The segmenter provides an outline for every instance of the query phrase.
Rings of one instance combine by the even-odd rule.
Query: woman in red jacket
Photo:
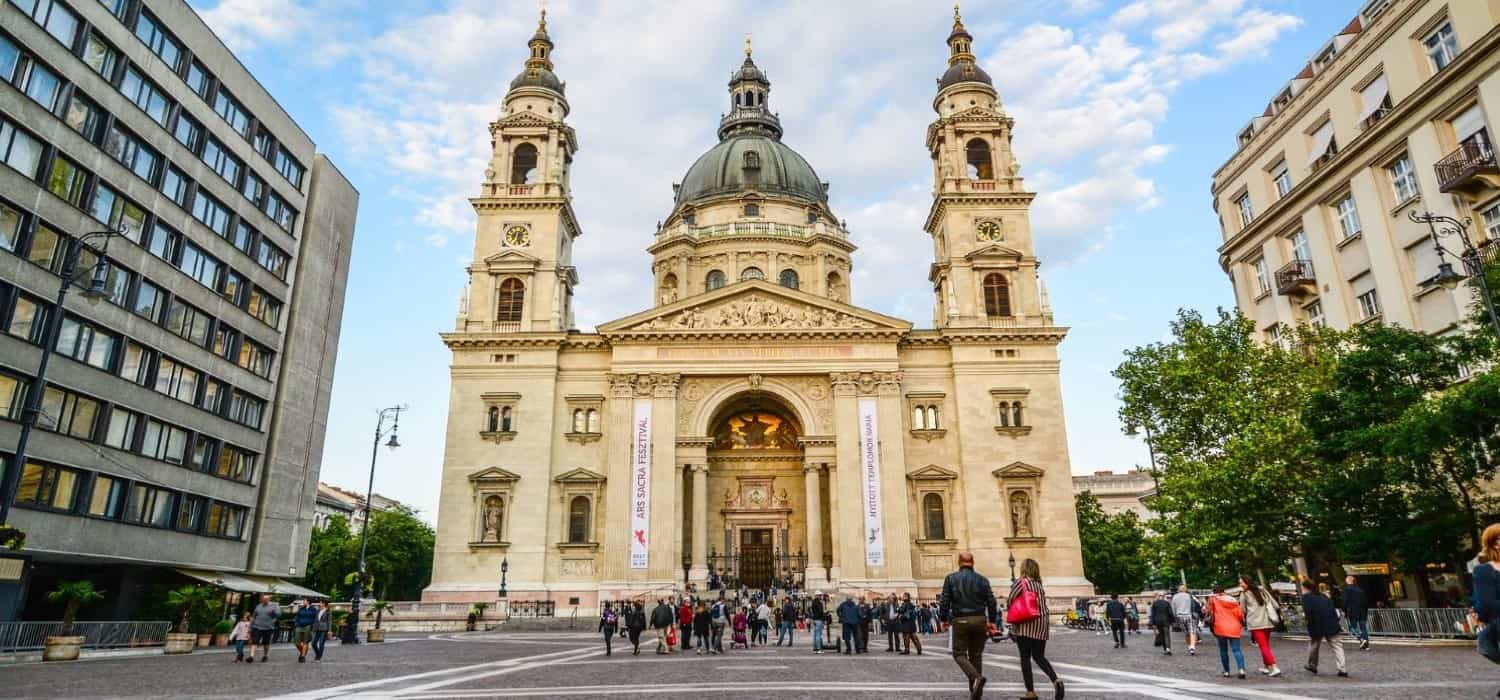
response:
[[[1238,669],[1238,677],[1242,679],[1246,678],[1245,663],[1241,647],[1241,637],[1244,627],[1244,612],[1238,601],[1226,594],[1224,586],[1215,586],[1213,595],[1209,598],[1206,612],[1211,618],[1211,628],[1218,641],[1219,648],[1224,677],[1230,677],[1229,657],[1232,650]]]

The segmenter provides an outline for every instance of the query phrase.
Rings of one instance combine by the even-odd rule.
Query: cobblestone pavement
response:
[[[409,635],[349,649],[331,644],[324,662],[299,664],[291,647],[276,647],[269,664],[237,665],[224,653],[98,659],[67,663],[0,665],[0,696],[26,698],[254,697],[305,700],[332,698],[375,698],[441,700],[461,698],[667,696],[726,698],[963,698],[967,691],[942,635],[926,636],[924,655],[885,653],[884,639],[871,639],[871,652],[865,656],[813,655],[803,634],[793,647],[759,647],[716,656],[682,652],[658,657],[649,634],[638,657],[629,655],[629,644],[617,639],[614,655],[606,657],[598,636],[579,633]],[[1149,635],[1131,636],[1128,648],[1114,651],[1108,636],[1056,629],[1048,651],[1072,698],[1236,698],[1248,700],[1434,698],[1492,698],[1500,687],[1500,670],[1469,649],[1382,645],[1369,652],[1349,651],[1350,678],[1337,678],[1326,650],[1320,676],[1304,672],[1305,642],[1280,638],[1273,643],[1286,676],[1272,680],[1259,675],[1259,652],[1245,640],[1249,680],[1220,678],[1218,653],[1212,639],[1194,658],[1183,653],[1166,658],[1152,648]],[[987,660],[987,698],[1017,698],[1023,693],[1014,645],[991,644]]]

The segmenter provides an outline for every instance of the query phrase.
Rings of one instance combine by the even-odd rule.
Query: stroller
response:
[[[736,648],[745,649],[749,648],[747,636],[748,620],[745,613],[741,612],[734,616],[732,624],[732,635],[731,650]]]

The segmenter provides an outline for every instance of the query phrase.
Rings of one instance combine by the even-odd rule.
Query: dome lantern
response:
[[[546,24],[546,9],[542,8],[538,26],[532,37],[528,40],[529,54],[525,62],[523,71],[511,82],[510,89],[515,90],[522,87],[537,87],[551,90],[561,95],[564,91],[565,85],[553,71],[554,67],[550,57],[554,45],[547,31]]]
[[[992,78],[980,67],[972,50],[973,37],[964,26],[959,9],[959,4],[954,4],[954,24],[947,41],[950,48],[949,68],[938,81],[939,90],[961,83],[976,82],[993,87]]]

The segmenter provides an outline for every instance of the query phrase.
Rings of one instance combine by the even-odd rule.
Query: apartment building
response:
[[[148,587],[175,580],[181,569],[255,583],[302,575],[315,502],[358,194],[279,104],[183,0],[6,0],[0,3],[0,203],[0,457],[12,462],[25,392],[42,356],[47,319],[61,318],[61,329],[8,523],[27,532],[24,559],[0,567],[0,619],[46,613],[44,594],[59,579],[89,578],[111,595],[101,617],[128,615]],[[68,240],[106,229],[118,231],[105,249],[107,298],[92,302],[72,293],[62,309],[53,307]],[[96,259],[85,250],[83,271]]]
[[[1359,13],[1318,52],[1238,135],[1237,150],[1213,176],[1212,193],[1223,233],[1219,262],[1232,281],[1238,306],[1269,342],[1284,342],[1287,329],[1299,323],[1342,328],[1378,320],[1441,335],[1456,328],[1474,296],[1467,283],[1451,290],[1432,283],[1443,260],[1462,272],[1457,255],[1463,249],[1455,236],[1440,239],[1447,252],[1440,256],[1427,225],[1411,221],[1410,214],[1427,212],[1470,220],[1469,236],[1486,245],[1500,237],[1500,171],[1496,167],[1493,126],[1500,110],[1500,0],[1372,0],[1355,7]]]

